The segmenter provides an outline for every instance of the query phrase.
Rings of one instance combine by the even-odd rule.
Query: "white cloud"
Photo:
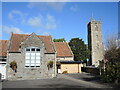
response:
[[[30,25],[34,27],[38,27],[42,26],[42,22],[40,17],[32,17],[34,18],[29,18],[28,23]]]
[[[48,32],[43,32],[42,35],[50,35],[50,33]]]
[[[47,5],[55,10],[60,11],[63,9],[66,3],[64,2],[51,2],[47,3]]]
[[[54,16],[53,16],[49,14],[45,15],[47,16],[44,15],[44,16],[40,14],[36,15],[38,16],[29,17],[28,14],[26,19],[25,17],[25,13],[23,13],[20,11],[16,10],[12,10],[9,14],[8,16],[9,18],[10,19],[15,21],[15,24],[19,24],[17,23],[27,25],[32,27],[36,29],[36,28],[40,28],[42,30],[49,30],[53,29],[51,30],[56,29],[57,25],[57,21]],[[17,30],[15,31],[19,33],[20,29],[13,27],[15,28],[11,27],[3,27],[5,28],[5,32],[10,32],[8,31]],[[21,22],[23,23],[20,23]]]
[[[8,18],[15,22],[18,22],[25,23],[24,16],[24,15],[21,11],[17,10],[13,10],[8,14]]]
[[[43,16],[41,15],[30,18],[29,18],[27,22],[29,26],[42,29],[48,30],[53,29],[51,30],[56,29],[57,25],[57,22],[54,16],[47,14],[49,15]]]
[[[61,11],[64,7],[66,3],[67,2],[30,2],[27,6],[27,7],[32,8],[36,8],[42,10],[50,9],[50,8],[57,11]]]
[[[48,14],[46,20],[46,24],[45,28],[48,29],[55,29],[56,27],[56,23],[57,23],[55,18],[53,16],[49,15]]]
[[[78,6],[76,5],[71,7],[70,6],[70,10],[75,12],[76,11],[78,10]]]
[[[3,32],[8,33],[8,34],[12,32],[15,33],[19,33],[17,34],[23,33],[22,30],[18,29],[20,28],[14,27],[3,26],[3,28],[2,26]]]

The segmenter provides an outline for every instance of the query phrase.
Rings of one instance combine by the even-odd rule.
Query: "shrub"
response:
[[[49,61],[47,64],[48,69],[53,67],[53,61]]]
[[[67,74],[68,72],[67,71],[63,71],[63,74]]]
[[[16,61],[12,61],[10,64],[10,68],[11,67],[13,71],[17,72],[17,65]]]

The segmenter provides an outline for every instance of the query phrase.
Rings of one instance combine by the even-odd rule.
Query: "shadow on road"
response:
[[[44,87],[48,88],[52,87],[59,88],[84,88],[84,87],[76,85],[72,85],[62,84],[49,84],[45,85],[40,85],[37,87]]]

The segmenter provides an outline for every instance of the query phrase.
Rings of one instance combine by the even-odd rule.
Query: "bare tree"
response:
[[[118,37],[114,35],[112,36],[107,39],[106,46],[105,55],[104,56],[105,60],[109,60],[108,61],[107,63],[104,63],[106,67],[104,73],[103,74],[105,81],[110,82],[116,82],[116,83],[120,82],[120,68],[119,70],[120,66],[120,54],[119,39],[117,38]]]
[[[115,49],[119,46],[118,43],[118,37],[115,35],[111,35],[113,36],[108,37],[106,41],[106,44],[105,48],[106,50]]]

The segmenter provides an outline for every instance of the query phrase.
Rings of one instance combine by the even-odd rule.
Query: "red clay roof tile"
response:
[[[31,35],[25,34],[13,34],[11,39],[11,43],[10,52],[19,52],[19,47],[20,43],[26,39],[26,38],[30,36]],[[51,40],[52,37],[50,36],[37,36],[44,42],[46,49],[47,53],[54,53],[55,52],[53,44]]]
[[[69,56],[67,57],[71,56],[69,57],[73,56],[73,55],[70,48],[69,47],[66,42],[54,42],[55,44],[56,49],[57,53],[57,54],[58,57]]]
[[[66,56],[70,56],[70,57],[74,55],[72,54],[71,50],[66,42],[55,42],[53,43],[52,41],[52,37],[50,36],[37,36],[44,42],[46,49],[47,53],[55,53],[54,46],[53,44],[54,44],[55,44],[55,47],[57,52],[57,56],[59,57],[63,56],[62,57]],[[19,47],[20,43],[26,39],[26,38],[30,36],[31,35],[25,34],[12,34],[11,43],[10,48],[10,52],[19,52]],[[7,56],[8,42],[8,40],[0,40],[0,56]]]
[[[8,40],[0,40],[0,56],[7,56],[8,43]]]

